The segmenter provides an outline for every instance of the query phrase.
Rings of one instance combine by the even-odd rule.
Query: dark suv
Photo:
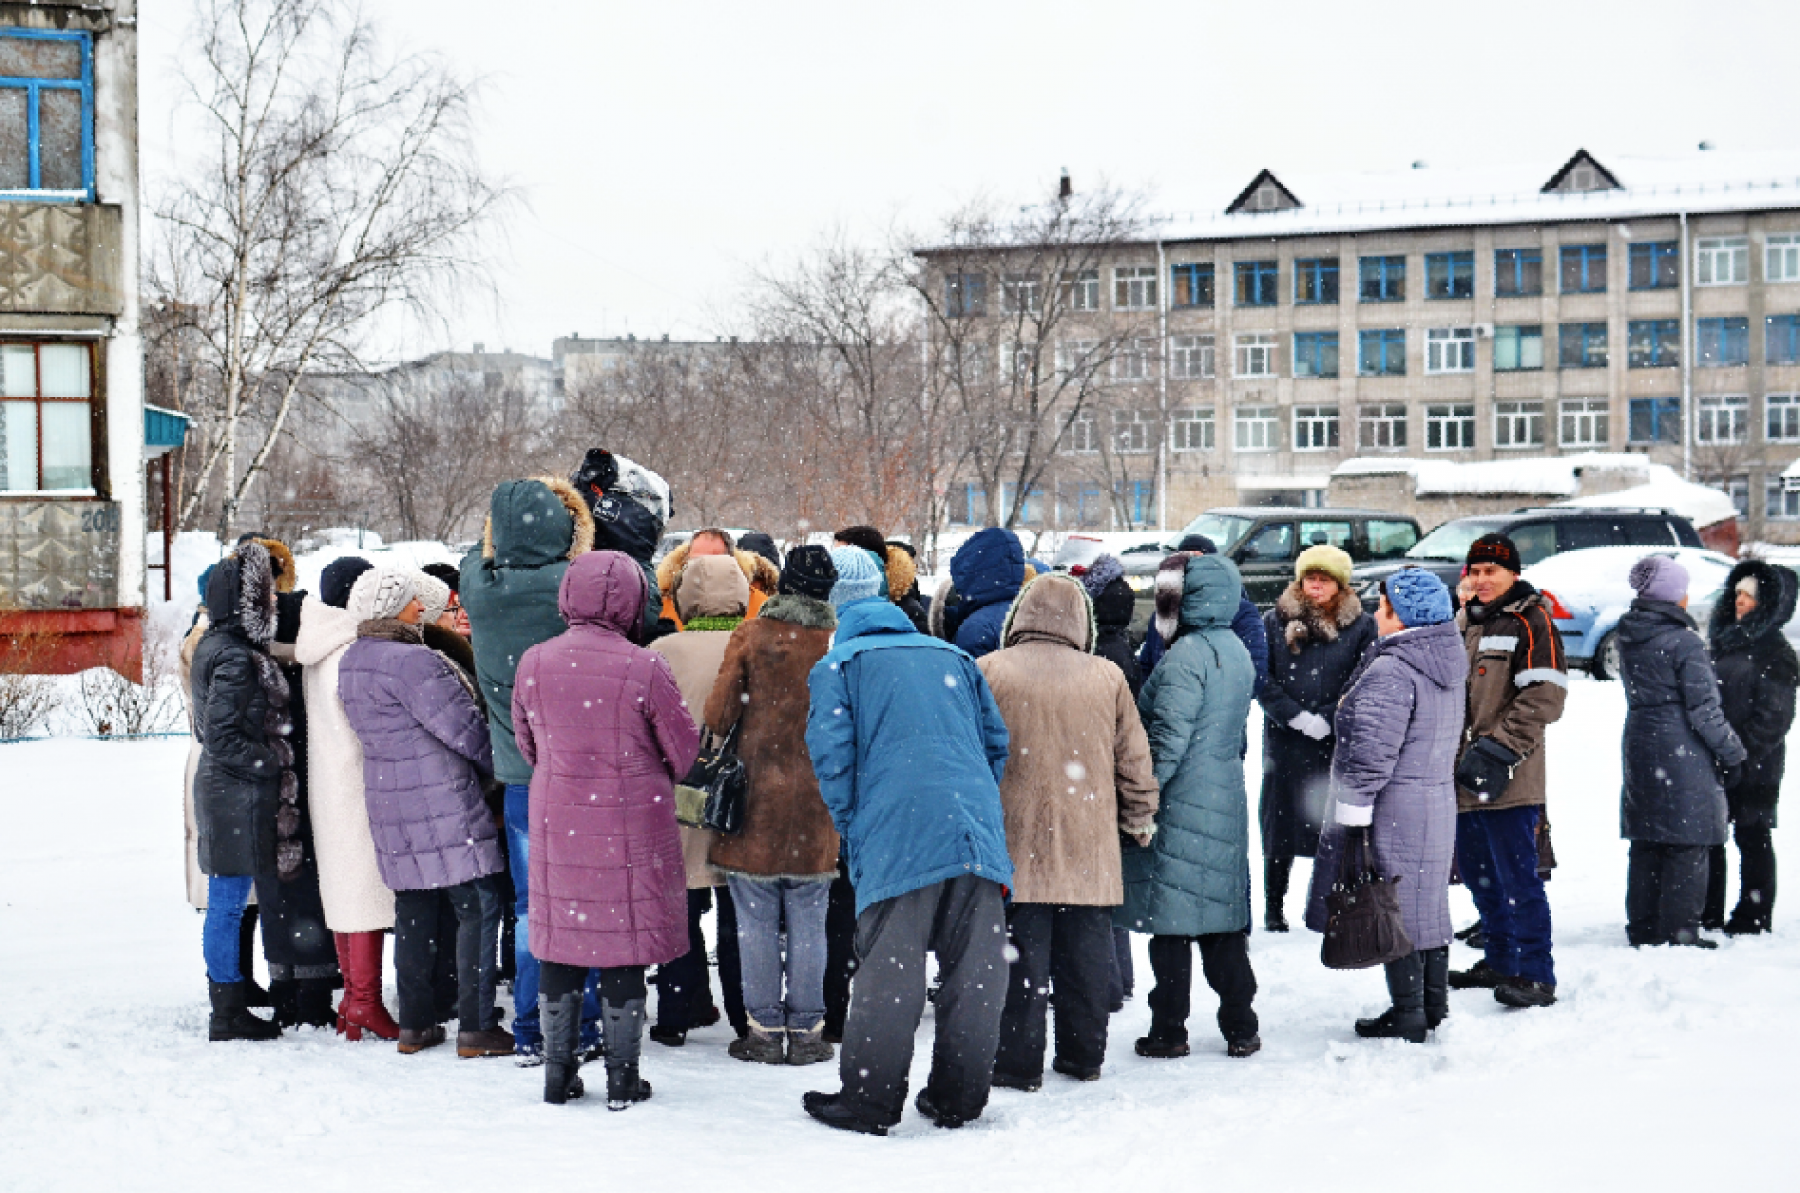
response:
[[[1469,516],[1441,524],[1404,553],[1404,557],[1355,567],[1352,580],[1366,609],[1373,611],[1379,604],[1379,582],[1403,567],[1423,567],[1437,574],[1454,593],[1471,544],[1482,535],[1498,532],[1507,534],[1514,542],[1526,567],[1560,552],[1603,546],[1704,546],[1688,519],[1668,510],[1546,507],[1520,509],[1509,514]]]
[[[1171,545],[1190,533],[1204,535],[1237,564],[1249,597],[1261,608],[1268,609],[1294,578],[1293,569],[1299,554],[1311,545],[1328,544],[1344,549],[1355,563],[1374,563],[1402,558],[1420,539],[1420,527],[1413,517],[1375,510],[1289,507],[1228,507],[1206,511],[1171,539]]]

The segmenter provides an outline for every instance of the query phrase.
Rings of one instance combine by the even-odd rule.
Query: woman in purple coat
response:
[[[575,559],[560,585],[559,603],[569,631],[524,653],[513,692],[512,720],[522,757],[534,768],[529,795],[529,931],[533,954],[542,962],[540,1005],[545,1057],[545,1100],[556,1105],[583,1093],[575,1052],[583,987],[588,969],[600,968],[609,1109],[620,1110],[651,1095],[650,1085],[638,1076],[648,967],[673,961],[689,950],[686,880],[673,788],[698,756],[699,733],[665,658],[637,645],[648,588],[643,571],[628,555],[598,550]]]
[[[1306,924],[1321,933],[1326,927],[1325,897],[1334,883],[1349,832],[1369,832],[1379,873],[1399,881],[1398,894],[1405,927],[1416,951],[1385,966],[1392,1007],[1377,1018],[1357,1020],[1356,1034],[1368,1038],[1402,1038],[1420,1044],[1448,1013],[1449,880],[1455,833],[1456,802],[1453,773],[1462,726],[1468,661],[1463,639],[1453,623],[1449,593],[1441,581],[1423,569],[1405,569],[1385,579],[1375,625],[1380,634],[1337,705],[1331,777],[1333,816],[1323,831],[1312,878]]]

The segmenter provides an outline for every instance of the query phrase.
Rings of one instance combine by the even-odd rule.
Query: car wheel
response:
[[[1618,678],[1620,665],[1620,652],[1616,629],[1607,633],[1600,641],[1590,664],[1592,677],[1599,680],[1610,680]]]

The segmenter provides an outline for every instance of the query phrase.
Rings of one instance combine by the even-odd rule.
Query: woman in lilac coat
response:
[[[559,603],[569,631],[526,652],[518,668],[511,716],[522,757],[534,768],[529,797],[529,930],[533,953],[542,963],[540,1007],[545,1053],[545,1101],[558,1104],[581,1094],[575,1051],[583,986],[588,969],[600,967],[609,1109],[620,1110],[651,1095],[638,1073],[646,997],[645,968],[677,959],[688,950],[686,877],[672,789],[698,756],[699,733],[665,658],[637,645],[648,588],[642,569],[626,554],[599,550],[576,558],[560,585]]]

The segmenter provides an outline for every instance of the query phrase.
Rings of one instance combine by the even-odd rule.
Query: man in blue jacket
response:
[[[843,838],[857,900],[856,939],[859,965],[840,1058],[841,1093],[807,1092],[802,1102],[811,1116],[835,1128],[882,1136],[902,1118],[916,1033],[926,999],[926,952],[936,952],[942,987],[936,1001],[936,1034],[930,1079],[915,1101],[919,1112],[942,1127],[957,1127],[980,1116],[988,1099],[1006,989],[1004,886],[1012,881],[999,787],[1009,747],[1006,725],[980,671],[963,650],[917,632],[904,613],[887,599],[876,558],[863,548],[841,547],[830,552],[839,577],[830,596],[839,618],[834,648],[812,669],[806,742],[825,802]]]

